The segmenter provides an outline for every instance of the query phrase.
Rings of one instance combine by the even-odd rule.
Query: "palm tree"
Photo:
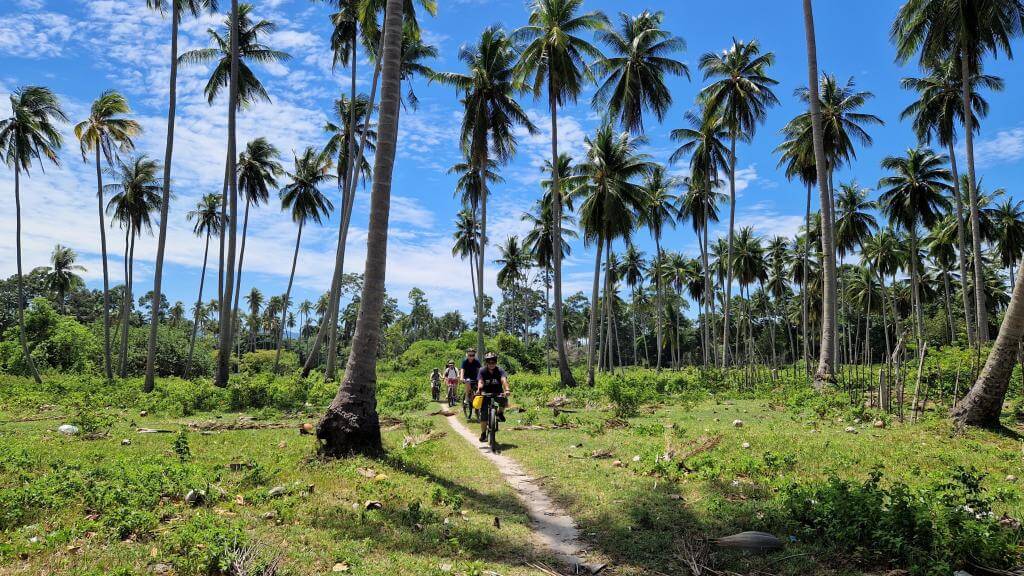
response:
[[[106,210],[125,231],[125,291],[121,307],[122,319],[122,330],[120,349],[119,374],[123,379],[127,374],[127,361],[128,331],[132,304],[133,270],[135,238],[145,231],[152,232],[152,213],[158,211],[162,201],[161,189],[157,179],[158,163],[143,155],[134,157],[126,161],[119,161],[115,174],[118,181],[105,186],[105,191],[111,194]],[[153,306],[157,313],[160,306]]]
[[[683,185],[679,178],[670,176],[664,166],[656,165],[644,177],[644,189],[648,199],[639,214],[640,222],[646,226],[655,240],[656,256],[662,256],[661,239],[665,227],[675,227],[675,221],[673,207],[679,197],[673,192]],[[657,369],[661,369],[662,337],[662,286],[659,277],[655,276],[656,343],[658,352],[656,356]]]
[[[20,176],[22,169],[28,174],[35,161],[42,163],[44,157],[55,165],[59,165],[58,151],[62,145],[63,138],[57,127],[58,123],[68,122],[55,94],[46,87],[26,86],[17,89],[10,97],[11,116],[0,121],[0,155],[5,163],[14,170],[15,178],[14,192],[15,200],[17,278],[18,294],[18,313],[19,335],[24,359],[37,383],[42,382],[29,353],[24,323],[24,310],[25,300],[22,270]]]
[[[171,196],[171,176],[177,96],[178,46],[179,26],[184,12],[197,18],[205,11],[213,12],[217,10],[217,0],[146,0],[147,7],[165,14],[169,5],[171,10],[171,32],[169,88],[169,101],[165,151],[163,165],[162,196],[160,207],[158,240],[154,274],[154,294],[161,295],[163,266],[167,233],[168,212]],[[146,374],[143,388],[144,392],[152,392],[155,381],[156,333],[157,325],[155,315],[152,320],[147,348]]]
[[[770,88],[778,83],[766,74],[774,62],[774,54],[770,52],[762,53],[758,41],[744,42],[734,39],[730,48],[720,53],[706,53],[700,58],[699,67],[703,72],[705,80],[714,79],[712,83],[701,90],[700,98],[705,108],[705,115],[719,118],[729,132],[730,142],[728,165],[729,179],[730,213],[728,240],[728,261],[732,261],[732,249],[735,227],[736,179],[736,144],[738,140],[748,141],[753,138],[757,125],[763,122],[769,108],[779,102]],[[727,362],[728,356],[729,326],[732,274],[732,268],[728,266],[726,282],[726,297],[723,310],[723,338],[726,353],[722,359]]]
[[[261,308],[264,301],[264,297],[261,291],[254,286],[246,297],[246,301],[249,308],[249,315],[251,326],[251,345],[254,352],[257,348],[257,344],[259,324],[259,317]]]
[[[84,285],[83,280],[75,273],[87,270],[83,266],[76,264],[77,255],[73,249],[57,244],[51,255],[52,269],[47,273],[46,282],[49,289],[55,292],[59,309],[62,314],[66,313],[65,300],[66,293]]]
[[[551,220],[553,213],[552,206],[553,202],[549,185],[548,190],[536,204],[536,211],[522,214],[522,219],[532,225],[524,240],[524,245],[531,255],[534,262],[541,269],[545,290],[545,324],[544,329],[546,346],[550,346],[550,290],[552,281],[555,245],[553,236],[554,226]],[[562,234],[560,240],[560,251],[563,258],[568,256],[572,250],[568,240],[578,238],[572,226],[574,221],[570,213],[562,212]],[[574,196],[563,194],[563,205],[570,207]],[[550,358],[547,347],[544,354],[548,364],[548,373],[550,374]],[[568,173],[569,157],[563,154],[566,169]],[[577,179],[581,176],[571,175],[568,179]],[[561,182],[565,183],[567,179],[562,177]],[[572,187],[574,192],[578,187]]]
[[[322,450],[326,455],[339,456],[355,452],[379,453],[382,448],[378,415],[376,411],[376,354],[381,332],[381,320],[385,295],[385,278],[391,181],[396,151],[399,107],[401,95],[400,74],[403,0],[387,0],[381,63],[382,88],[378,130],[379,139],[373,172],[374,178],[370,202],[370,219],[367,237],[367,257],[360,306],[345,375],[338,392],[317,428],[317,437],[323,442]]]
[[[719,184],[719,173],[728,166],[729,150],[723,142],[730,136],[720,117],[705,111],[699,114],[689,111],[683,116],[690,126],[673,130],[670,136],[673,141],[682,142],[669,159],[671,163],[676,163],[686,155],[690,156],[690,177],[687,182],[687,193],[680,198],[679,220],[690,219],[701,250],[701,261],[705,280],[703,310],[706,319],[713,319],[714,300],[708,258],[708,222],[718,222],[718,204],[724,196],[715,190]],[[709,353],[715,349],[713,342],[713,329],[706,321],[702,326],[705,343],[705,350]]]
[[[321,224],[324,217],[334,208],[331,202],[317,187],[336,177],[329,173],[332,158],[308,146],[301,156],[294,156],[294,173],[286,173],[291,182],[282,188],[280,193],[282,210],[290,211],[291,220],[298,225],[294,252],[289,279],[284,297],[279,328],[277,348],[275,356],[274,373],[278,371],[281,351],[283,344],[283,330],[285,326],[304,223],[311,221]]]
[[[187,213],[187,220],[195,222],[193,229],[195,235],[205,237],[204,257],[201,272],[198,297],[196,303],[197,308],[201,306],[207,266],[210,237],[214,235],[219,235],[223,233],[225,225],[220,213],[220,197],[216,194],[206,194],[198,203],[195,209]],[[194,318],[192,333],[190,339],[185,369],[183,377],[187,378],[190,370],[199,323],[198,319]]]
[[[904,3],[891,27],[891,37],[897,47],[897,59],[904,63],[919,54],[919,62],[924,66],[950,58],[959,61],[963,121],[968,172],[967,188],[970,198],[970,213],[972,228],[972,254],[981,254],[974,148],[975,133],[971,83],[980,72],[984,58],[989,52],[996,56],[1002,52],[1012,59],[1011,40],[1021,34],[1024,17],[1024,3],[1020,0],[918,0]],[[983,287],[983,266],[980,258],[975,257],[974,264],[975,303],[978,316],[978,343],[986,342],[989,338]]]
[[[499,246],[500,258],[495,260],[495,263],[501,265],[496,278],[499,287],[511,293],[511,316],[515,326],[516,301],[518,294],[518,290],[525,281],[530,265],[529,255],[524,246],[519,240],[518,236],[514,235],[507,238],[504,244]],[[528,312],[524,311],[523,315],[524,327],[524,340],[528,340],[529,326]]]
[[[876,208],[875,203],[867,199],[868,190],[862,188],[855,182],[840,184],[838,195],[834,200],[836,205],[834,234],[836,250],[839,256],[839,268],[842,269],[845,256],[860,248],[867,237],[879,227],[871,211]],[[848,323],[845,332],[847,346],[845,356],[847,363],[853,363],[854,351]],[[845,285],[841,287],[844,297],[840,298],[842,317],[847,320],[845,290]]]
[[[950,169],[954,182],[954,194],[956,210],[956,238],[962,297],[969,345],[975,347],[977,339],[976,319],[973,307],[974,301],[968,288],[967,248],[962,194],[955,150],[958,122],[963,123],[963,101],[961,91],[961,68],[958,58],[949,57],[939,62],[929,64],[927,76],[920,78],[905,78],[900,82],[903,88],[917,92],[920,97],[901,112],[901,119],[913,118],[913,128],[922,144],[930,144],[933,138],[946,148],[950,161]],[[1000,78],[981,73],[980,68],[970,80],[972,117],[976,120],[987,116],[988,103],[979,93],[980,88],[1001,92],[1004,85]],[[981,128],[979,122],[972,122],[975,132]]]
[[[645,109],[653,112],[660,123],[673,102],[671,93],[665,83],[665,74],[684,75],[689,79],[689,70],[686,64],[670,58],[671,54],[685,50],[686,45],[684,40],[661,28],[664,16],[661,11],[653,12],[645,11],[635,16],[620,12],[620,30],[604,29],[598,32],[599,39],[607,45],[612,55],[598,59],[593,66],[599,77],[606,77],[593,96],[592,103],[595,110],[606,110],[608,117],[619,121],[624,129],[636,134],[643,133],[643,113]]]
[[[579,167],[587,177],[587,193],[580,208],[580,224],[587,240],[596,244],[595,275],[592,295],[588,342],[588,385],[594,386],[594,356],[596,339],[598,290],[601,266],[602,249],[606,251],[605,269],[610,271],[612,241],[618,238],[628,239],[635,228],[639,213],[644,209],[648,199],[643,186],[634,181],[652,172],[654,166],[647,156],[638,152],[637,148],[644,140],[639,138],[631,138],[627,132],[616,134],[611,125],[606,123],[594,136],[585,138],[588,160]],[[605,299],[611,295],[610,284],[606,274]]]
[[[568,102],[575,102],[584,85],[591,77],[590,69],[585,62],[585,58],[598,59],[603,56],[594,45],[580,37],[582,33],[604,29],[608,24],[606,16],[599,12],[580,13],[583,0],[533,0],[528,24],[514,32],[512,37],[515,42],[523,44],[516,72],[517,81],[524,84],[529,77],[536,98],[547,87],[551,132],[551,166],[559,166],[557,120],[558,108]],[[565,346],[562,306],[562,285],[561,252],[555,250],[553,267],[554,316],[560,378],[562,386],[575,386],[576,382],[569,367]],[[553,194],[552,213],[554,246],[561,242],[562,196],[561,192]],[[552,174],[551,186],[553,190],[561,190],[559,173],[556,169]]]
[[[239,157],[237,167],[238,188],[245,199],[241,243],[238,262],[238,271],[234,291],[234,300],[232,306],[232,316],[237,319],[239,304],[242,266],[245,252],[250,207],[256,207],[268,202],[270,189],[278,187],[277,178],[284,174],[284,169],[278,160],[280,156],[279,150],[261,136],[247,143],[246,148]]]
[[[454,87],[462,96],[465,110],[461,127],[460,141],[467,154],[467,163],[478,173],[480,240],[477,269],[477,286],[480,293],[476,308],[477,346],[482,352],[484,345],[483,306],[483,270],[485,262],[488,188],[486,178],[482,175],[492,167],[491,161],[502,164],[510,160],[515,153],[517,141],[514,132],[515,127],[522,126],[532,135],[537,129],[514,98],[514,94],[525,87],[516,83],[514,73],[516,53],[511,40],[499,27],[486,28],[475,46],[461,48],[459,58],[469,69],[468,73],[435,73],[431,79]]]
[[[631,303],[630,308],[632,319],[633,363],[638,364],[637,339],[637,298],[638,288],[642,289],[643,280],[645,275],[647,266],[643,253],[638,250],[633,243],[629,243],[623,255],[618,272],[618,276],[624,279],[631,292]],[[645,339],[645,354],[647,348]]]
[[[1015,265],[1020,261],[1022,252],[1024,248],[1024,201],[1015,201],[1011,199],[1007,199],[996,207],[994,215],[998,233],[996,245],[1001,264],[1008,269],[1011,289],[1015,286]]]
[[[80,144],[83,161],[87,160],[87,155],[92,151],[95,155],[99,222],[103,276],[104,368],[106,377],[109,381],[113,376],[111,362],[110,337],[110,312],[109,279],[106,238],[106,224],[104,216],[103,175],[101,157],[106,160],[108,168],[112,166],[119,152],[131,152],[134,148],[133,138],[142,132],[142,127],[137,121],[121,117],[132,112],[126,98],[118,92],[111,90],[103,93],[92,103],[89,117],[75,126],[74,133]]]
[[[753,336],[751,316],[749,287],[756,282],[762,283],[767,280],[767,264],[765,260],[764,249],[760,238],[756,236],[752,227],[746,226],[741,228],[736,238],[736,244],[732,264],[736,278],[740,287],[741,299],[746,299],[745,305],[747,309],[745,312],[747,331],[745,348],[747,353],[747,365],[753,364]]]
[[[455,225],[455,231],[453,235],[454,242],[452,250],[452,255],[464,260],[469,258],[471,283],[475,301],[477,297],[475,266],[479,249],[479,226],[471,209],[464,209],[457,214]]]
[[[910,253],[909,264],[911,280],[913,304],[915,310],[917,342],[919,353],[923,344],[923,313],[920,295],[920,272],[918,268],[918,227],[922,225],[927,228],[933,227],[949,207],[949,203],[944,193],[952,184],[951,175],[945,167],[948,158],[936,154],[927,148],[909,149],[904,157],[890,156],[882,160],[881,167],[893,173],[879,180],[879,188],[883,189],[879,202],[883,212],[891,222],[901,227],[908,234]]]

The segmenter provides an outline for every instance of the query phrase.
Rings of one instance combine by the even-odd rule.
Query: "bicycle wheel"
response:
[[[497,410],[493,405],[489,411],[488,432],[489,445],[492,452],[497,452],[498,446],[496,439],[496,435],[498,428],[498,423]]]
[[[473,411],[472,404],[472,395],[464,395],[463,400],[463,410],[467,420],[471,420]]]

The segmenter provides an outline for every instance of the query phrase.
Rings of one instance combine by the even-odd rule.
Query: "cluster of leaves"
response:
[[[991,507],[993,499],[980,484],[984,476],[973,470],[957,468],[949,479],[930,487],[914,489],[902,483],[884,484],[881,470],[875,469],[866,481],[858,482],[834,477],[823,483],[807,485],[792,485],[783,492],[783,505],[789,517],[801,525],[807,536],[847,554],[853,551],[865,562],[907,569],[915,576],[948,575],[969,561],[999,569],[1013,565],[1021,539],[1020,531],[1002,527],[992,514]]]

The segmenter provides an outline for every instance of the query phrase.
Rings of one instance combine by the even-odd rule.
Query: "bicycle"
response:
[[[456,392],[456,383],[449,383],[447,386],[447,402],[449,409],[455,406],[458,400]]]
[[[498,399],[504,397],[504,394],[481,393],[480,395],[486,399],[492,399],[489,403],[487,429],[486,435],[489,446],[492,452],[498,452],[498,445],[496,437],[499,427],[499,417],[498,413],[499,405]]]
[[[431,394],[433,402],[440,402],[440,381],[431,381]]]

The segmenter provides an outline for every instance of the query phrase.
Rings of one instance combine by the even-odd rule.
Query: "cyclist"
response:
[[[438,368],[433,368],[430,379],[431,381],[431,388],[432,398],[435,402],[439,399],[441,374]]]
[[[505,422],[504,409],[507,405],[507,398],[510,394],[507,373],[498,366],[498,355],[493,352],[488,352],[485,357],[484,367],[480,371],[478,376],[477,393],[494,394],[498,405],[498,422]],[[487,425],[491,398],[485,396],[480,411],[481,432],[480,441],[484,443],[487,439]]]
[[[454,395],[455,388],[459,377],[459,372],[455,367],[454,361],[448,360],[443,376],[446,382],[450,394]]]
[[[465,384],[466,396],[466,401],[471,402],[473,398],[473,392],[476,386],[479,371],[481,367],[481,363],[476,357],[477,352],[473,347],[466,350],[466,357],[461,364],[460,377]]]

